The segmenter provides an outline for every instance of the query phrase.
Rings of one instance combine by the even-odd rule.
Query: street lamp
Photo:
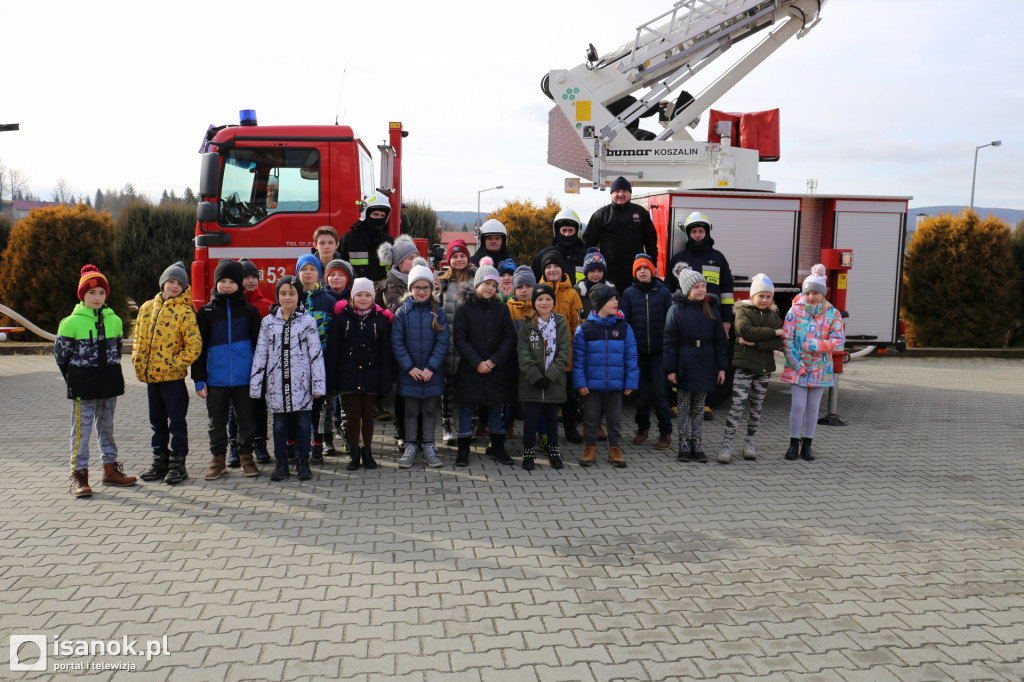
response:
[[[970,199],[970,210],[974,210],[974,204],[975,186],[977,165],[978,151],[982,148],[990,146],[996,147],[1001,146],[1001,140],[996,140],[983,145],[977,146],[976,145],[974,157],[974,164],[972,176],[972,185]]]
[[[481,194],[484,192],[493,190],[498,189],[498,190],[503,189],[503,185],[499,185],[497,186],[484,189],[478,191],[477,221],[477,227],[481,226],[481,221],[480,217],[481,211],[480,207],[481,203]]]

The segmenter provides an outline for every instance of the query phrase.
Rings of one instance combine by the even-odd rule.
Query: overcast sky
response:
[[[475,210],[478,190],[502,184],[506,189],[483,194],[485,212],[510,199],[553,197],[587,216],[607,200],[607,193],[562,194],[564,172],[546,165],[547,100],[538,87],[546,71],[581,64],[588,41],[603,53],[631,40],[636,26],[671,8],[671,0],[563,2],[524,0],[515,3],[394,1],[386,3],[298,2],[9,2],[3,11],[1,123],[20,123],[22,131],[0,133],[0,161],[27,174],[31,191],[49,200],[58,178],[65,178],[76,193],[91,194],[130,183],[156,200],[164,189],[198,188],[200,141],[208,125],[237,122],[238,109],[254,108],[262,124],[330,124],[339,116],[374,147],[386,136],[388,120],[401,120],[407,129],[404,174],[406,197],[426,199],[438,210]],[[791,40],[714,106],[731,112],[781,108],[782,162],[761,165],[761,177],[778,182],[778,191],[804,192],[808,178],[818,179],[818,193],[913,195],[912,205],[967,204],[975,146],[1000,138],[1004,146],[980,151],[976,198],[977,206],[1024,208],[1024,78],[1024,3],[1008,0],[972,4],[940,0],[828,0],[821,23],[803,39]],[[742,42],[732,51],[741,56],[749,47]],[[706,139],[706,114],[697,138]]]

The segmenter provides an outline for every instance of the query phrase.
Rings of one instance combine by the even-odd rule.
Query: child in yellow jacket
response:
[[[160,481],[173,485],[188,478],[184,462],[188,453],[187,416],[189,397],[184,381],[190,367],[198,358],[203,347],[193,305],[188,275],[184,264],[180,261],[166,268],[160,278],[160,292],[152,299],[143,304],[138,315],[132,355],[132,362],[138,379],[147,384],[149,414],[152,431],[153,462],[150,469],[139,476],[145,481]]]

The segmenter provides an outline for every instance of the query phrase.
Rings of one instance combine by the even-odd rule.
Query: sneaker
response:
[[[755,438],[752,436],[747,436],[742,453],[743,458],[749,460],[755,460],[757,457],[755,446]]]
[[[266,439],[260,438],[256,438],[254,441],[254,454],[256,462],[265,464],[271,462],[272,460],[266,446]]]
[[[434,468],[438,468],[443,466],[442,460],[438,457],[435,443],[427,443],[423,445],[424,453],[427,466]]]
[[[542,453],[546,455],[550,455],[548,438],[547,434],[542,434],[538,436],[536,449]]]
[[[415,444],[408,444],[405,448],[404,454],[398,463],[398,468],[408,469],[412,467],[416,459],[417,448]]]
[[[706,405],[704,408],[704,421],[714,421],[714,415],[713,411],[711,407]]]
[[[236,439],[229,439],[229,451],[227,461],[226,463],[229,468],[240,468],[240,458]]]
[[[720,448],[719,454],[717,456],[717,462],[727,464],[731,461],[731,445],[723,443]]]
[[[311,453],[309,463],[316,464],[322,464],[324,460],[323,443],[321,442],[313,441],[311,444]]]
[[[446,418],[443,422],[443,440],[444,444],[449,446],[457,443],[457,436],[452,430],[452,421]]]

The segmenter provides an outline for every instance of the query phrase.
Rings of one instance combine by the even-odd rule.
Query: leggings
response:
[[[557,416],[560,405],[555,403],[524,402],[523,407],[525,413],[524,428],[522,436],[524,448],[531,448],[535,446],[537,438],[538,427],[542,426],[545,420],[552,424],[557,424]],[[558,431],[555,427],[548,435],[548,445],[558,447]],[[514,411],[514,403],[510,406]]]
[[[374,406],[377,396],[370,393],[347,393],[342,396],[348,421],[348,443],[351,452],[355,452],[359,445],[361,434],[363,446],[370,447],[372,443],[374,424]]]
[[[706,392],[689,392],[678,388],[677,393],[677,427],[680,441],[691,440],[699,441],[701,439],[704,417],[704,408],[706,397]]]
[[[416,441],[418,419],[422,416],[422,430],[419,435],[421,441],[421,445],[434,444],[434,436],[437,413],[438,396],[420,398],[405,396],[405,416],[406,442],[413,445]]]
[[[792,401],[790,415],[790,438],[797,438],[801,437],[801,425],[803,428],[804,438],[814,438],[820,404],[826,387],[805,387],[794,385],[791,388]]]
[[[755,437],[761,419],[763,404],[770,382],[770,374],[756,373],[742,369],[735,369],[731,407],[726,422],[723,445],[732,443],[742,417],[745,405],[749,402],[749,416],[747,428],[747,438],[751,439]]]

